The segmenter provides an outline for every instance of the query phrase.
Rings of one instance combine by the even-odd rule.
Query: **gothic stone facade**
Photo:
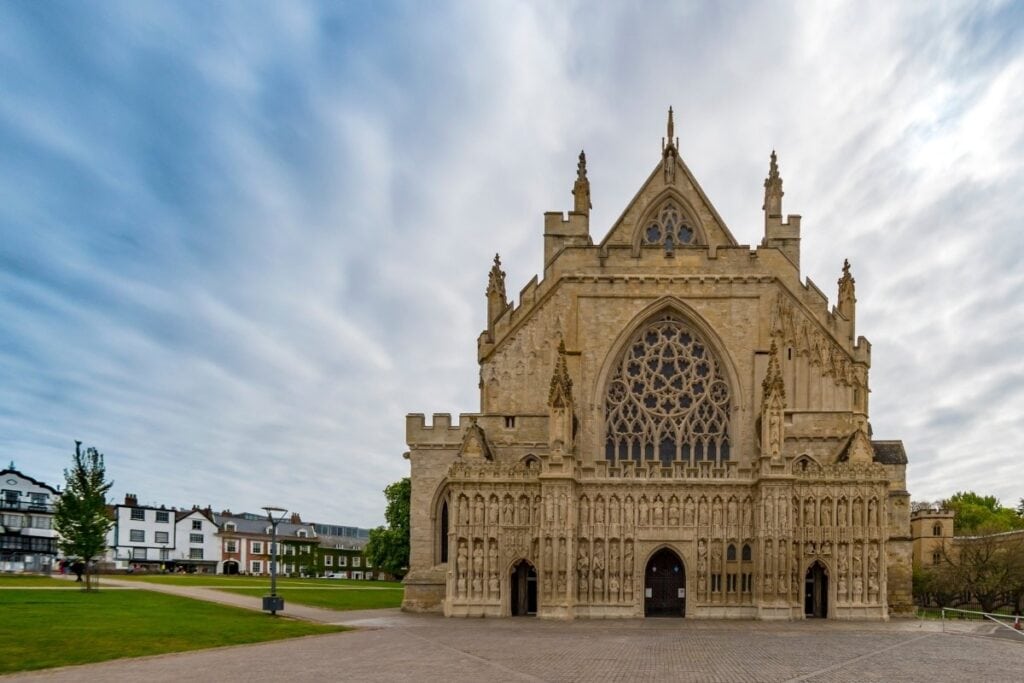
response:
[[[545,213],[543,281],[530,280],[515,307],[508,302],[497,256],[487,290],[487,328],[479,337],[481,409],[452,424],[448,414],[406,417],[412,484],[411,557],[403,607],[461,616],[632,617],[658,613],[701,618],[801,619],[806,616],[880,620],[910,609],[911,546],[904,449],[899,441],[872,441],[868,415],[870,343],[855,334],[855,283],[845,263],[834,308],[814,283],[800,279],[800,216],[781,217],[782,183],[773,151],[764,197],[764,237],[756,250],[737,242],[678,154],[670,113],[669,130],[656,168],[603,240],[594,245],[589,229],[590,191],[581,152],[572,213]]]

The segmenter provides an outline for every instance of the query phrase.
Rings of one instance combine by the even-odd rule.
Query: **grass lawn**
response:
[[[351,610],[389,608],[400,607],[403,594],[402,584],[396,582],[324,579],[296,579],[284,578],[277,581],[278,594],[284,597],[286,602],[337,610]],[[266,595],[269,591],[269,579],[261,577],[210,575],[173,575],[139,575],[119,576],[115,578],[154,583],[207,587],[255,597]]]
[[[0,590],[0,673],[73,665],[126,657],[158,654],[280,639],[346,630],[342,627],[315,624],[147,591],[103,590],[96,592],[45,590]]]
[[[77,585],[72,581],[53,578],[40,575],[24,574],[0,574],[0,588],[27,588],[50,587],[58,587],[73,588]]]

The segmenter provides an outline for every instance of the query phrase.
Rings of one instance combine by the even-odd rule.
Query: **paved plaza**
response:
[[[943,633],[938,622],[898,621],[887,623],[702,621],[673,619],[621,620],[559,622],[526,617],[499,619],[451,619],[430,615],[408,615],[393,609],[343,613],[318,610],[320,619],[357,626],[355,631],[283,641],[132,659],[2,677],[1,681],[206,681],[469,681],[863,681],[1024,681],[1024,639]]]

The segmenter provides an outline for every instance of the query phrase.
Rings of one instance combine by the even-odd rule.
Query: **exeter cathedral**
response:
[[[901,442],[874,440],[869,420],[870,342],[856,335],[856,293],[851,267],[837,254],[835,303],[800,272],[801,216],[782,214],[783,181],[773,152],[763,193],[764,234],[757,248],[738,243],[680,156],[671,112],[658,164],[606,235],[591,235],[591,196],[585,156],[580,153],[570,213],[545,213],[543,278],[528,281],[515,303],[509,301],[499,258],[495,257],[486,288],[486,328],[478,338],[480,410],[453,422],[448,414],[406,417],[412,486],[411,555],[403,605],[406,610],[441,611],[448,616],[639,617],[798,619],[811,618],[883,620],[910,609],[911,551],[905,452]]]

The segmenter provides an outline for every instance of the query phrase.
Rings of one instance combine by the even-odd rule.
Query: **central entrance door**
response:
[[[660,616],[683,617],[685,613],[685,572],[683,564],[678,555],[667,547],[656,553],[649,561],[645,573],[645,616]]]
[[[827,571],[821,563],[816,561],[808,570],[805,577],[805,617],[812,618],[826,618],[828,614],[828,576]]]
[[[510,606],[512,616],[536,615],[537,609],[537,580],[535,568],[527,560],[522,560],[513,567],[510,579],[511,590],[510,595]]]

